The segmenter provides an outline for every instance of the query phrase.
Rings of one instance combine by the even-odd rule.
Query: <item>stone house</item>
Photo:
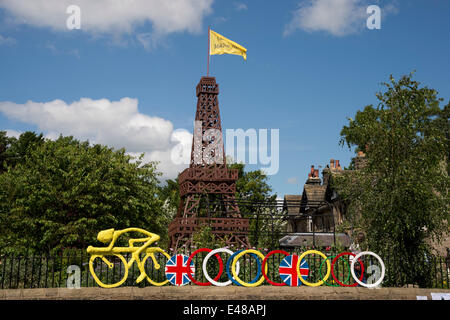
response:
[[[288,226],[287,230],[288,234],[284,238],[280,239],[280,245],[287,247],[302,245],[311,245],[321,243],[328,246],[334,244],[334,236],[343,245],[347,247],[353,243],[357,243],[363,240],[364,234],[358,230],[351,228],[346,229],[340,228],[343,233],[337,233],[333,236],[330,234],[335,233],[337,227],[344,222],[346,214],[346,205],[331,186],[333,177],[337,175],[349,173],[352,170],[344,170],[341,166],[338,160],[331,159],[329,163],[322,171],[322,180],[319,176],[319,170],[312,166],[306,182],[303,187],[302,195],[284,195],[284,210],[287,214]],[[438,243],[430,240],[430,244],[438,255],[446,257],[450,260],[450,236],[446,235],[441,243]],[[353,158],[355,170],[359,170],[365,166],[367,160],[363,151],[359,151],[356,157]],[[313,237],[318,241],[312,241]]]
[[[312,166],[301,195],[285,195],[283,204],[284,210],[288,216],[288,234],[280,240],[280,245],[286,247],[300,246],[304,245],[327,246],[335,245],[336,242],[348,248],[352,243],[351,236],[351,230],[341,233],[336,233],[336,227],[344,221],[346,206],[341,200],[336,192],[331,186],[331,182],[334,175],[345,173],[338,160],[331,159],[329,164],[322,170],[322,180],[319,175],[319,170]],[[364,154],[361,153],[356,157],[355,162],[359,166],[364,164]]]

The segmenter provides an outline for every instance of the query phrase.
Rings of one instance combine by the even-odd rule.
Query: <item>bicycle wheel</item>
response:
[[[338,281],[339,281],[338,278],[340,277],[336,277],[334,271],[334,265],[332,262],[331,266],[331,270],[333,278],[331,281],[332,283],[328,283],[326,280],[324,283],[326,286],[339,287],[341,286]],[[322,267],[326,261],[327,260],[322,260],[322,261],[319,267],[319,279],[323,279],[322,271]],[[341,259],[346,263],[348,271],[350,270],[350,265],[347,260],[346,260],[341,257],[338,258]],[[352,273],[348,272],[346,280],[344,280],[343,284],[347,283],[350,279],[351,274]],[[332,255],[326,258],[333,261],[335,261],[331,259],[335,259],[336,255]],[[344,275],[344,267],[342,267],[342,274],[341,272],[343,278]],[[338,283],[336,284],[332,284],[334,283]],[[327,279],[330,280],[330,279],[331,278]],[[335,260],[338,261],[340,260]]]
[[[330,275],[331,271],[331,265],[326,255],[319,251],[315,250],[309,250],[307,251],[302,253],[298,259],[297,267],[297,271],[299,278],[303,284],[304,284],[311,287],[316,287],[322,285],[327,280]],[[302,260],[308,255],[310,255],[311,254],[316,254],[320,256],[326,261],[327,271],[326,275],[322,279],[317,282],[313,283],[309,282],[304,279],[303,278],[301,274],[300,267],[299,269]],[[310,272],[310,276],[312,274],[311,270]]]
[[[350,252],[345,252],[341,253],[332,260],[331,269],[331,273],[333,278],[340,286],[349,287],[355,287],[358,285],[356,281],[352,284],[348,284],[344,282],[348,282],[351,273],[349,271],[347,280],[342,283],[339,280],[336,276],[334,272],[334,267],[339,258],[341,258],[346,255],[348,255],[353,257],[357,256],[354,253]],[[364,265],[360,259],[358,259],[359,261],[358,262],[361,267],[362,272],[361,273],[360,280],[362,280],[364,275]],[[349,269],[351,268],[350,267],[347,260],[343,260],[347,262],[348,268]]]
[[[257,282],[254,278],[255,282],[247,283],[241,280],[239,277],[235,268],[236,264],[240,257],[241,257],[247,253],[253,254],[256,256],[261,258],[261,261],[263,261],[265,257],[262,253],[256,250],[250,249],[246,249],[248,250],[244,250],[237,254],[232,263],[231,268],[232,274],[234,278],[237,282],[243,286],[248,287],[255,287],[260,285],[264,282],[265,278],[266,277],[262,276],[261,277]],[[266,264],[266,268],[265,272],[267,273],[267,269],[268,267]],[[259,275],[261,273],[258,273],[258,277]]]
[[[89,269],[92,276],[98,285],[105,288],[112,288],[117,287],[124,283],[128,276],[128,272],[127,261],[122,255],[118,254],[113,254],[111,255],[92,255],[89,261]],[[96,274],[99,273],[99,276]]]
[[[150,284],[154,285],[155,286],[162,286],[168,283],[169,281],[165,276],[164,270],[165,264],[166,261],[170,259],[171,258],[169,254],[167,253],[162,249],[157,247],[155,247],[147,249],[147,253],[145,257],[143,258],[142,262],[144,266],[145,269],[146,267],[146,263],[147,259],[156,254],[159,253],[166,257],[168,259],[164,261],[164,265],[161,264],[162,260],[161,257],[154,256],[156,260],[159,265],[152,265],[151,269],[152,273],[152,277],[155,277],[159,279],[155,281],[151,279],[148,275],[148,272],[146,278]],[[155,270],[162,270],[162,276],[161,274],[155,275]],[[166,280],[160,281],[158,280],[162,278]],[[152,263],[154,262],[153,259],[151,259]]]

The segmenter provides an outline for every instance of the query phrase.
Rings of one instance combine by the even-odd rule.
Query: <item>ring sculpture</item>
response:
[[[162,249],[152,245],[160,239],[158,235],[139,228],[128,228],[121,230],[108,229],[98,232],[97,239],[108,246],[98,247],[88,246],[87,251],[91,256],[89,262],[89,269],[93,278],[98,285],[105,288],[113,288],[122,285],[127,279],[131,267],[135,262],[140,273],[136,280],[136,284],[146,279],[151,285],[162,286],[170,283],[177,286],[185,285],[191,282],[200,286],[227,286],[233,283],[245,287],[256,287],[266,282],[271,285],[275,286],[298,285],[302,283],[307,286],[314,287],[324,285],[331,285],[326,280],[332,276],[332,282],[339,286],[349,287],[360,286],[370,288],[380,286],[385,276],[385,266],[383,260],[375,253],[368,251],[362,252],[356,255],[351,252],[344,252],[337,255],[329,256],[317,250],[308,250],[298,256],[294,255],[290,258],[291,253],[281,250],[273,250],[265,255],[259,251],[254,249],[239,250],[234,252],[227,248],[212,249],[206,248],[198,249],[188,256],[179,254],[172,257]],[[269,268],[268,259],[276,254],[283,255],[292,262],[289,268],[283,275],[283,282],[277,282],[269,278]],[[243,269],[239,261],[244,255],[249,255],[256,263],[256,276],[249,282],[244,281],[245,273],[241,275]],[[364,283],[364,273],[378,267],[370,262],[369,267],[364,268],[363,256],[373,256],[381,267],[381,271],[375,281]],[[161,262],[164,261],[165,278],[151,277],[146,273],[145,267],[147,261],[153,262],[154,271],[162,268]],[[207,281],[202,282],[195,278],[195,269],[194,259],[201,252],[207,253],[201,264],[200,269]],[[129,247],[115,247],[118,238],[124,234],[129,232],[138,233],[141,237],[128,239]],[[343,261],[347,266],[347,278],[341,282],[335,271],[338,261]],[[213,279],[208,272],[207,267],[208,262],[214,255],[219,265],[219,270]],[[311,272],[311,263],[306,263],[307,257],[312,255],[319,256],[322,260],[319,267],[318,272]],[[104,264],[106,269],[114,269],[112,275],[108,272],[102,272]],[[223,261],[220,254],[228,254],[229,258]],[[352,260],[350,265],[343,257],[350,256]],[[356,264],[359,264],[358,275],[355,270]],[[280,266],[278,271],[281,278],[281,269],[286,270]],[[285,281],[287,277],[296,281]],[[127,262],[127,259],[131,253],[131,257]],[[272,270],[272,277],[276,270]],[[352,278],[354,283],[349,283]],[[326,271],[322,272],[324,266]]]

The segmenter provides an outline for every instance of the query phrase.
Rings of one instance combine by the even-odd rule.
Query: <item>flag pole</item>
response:
[[[210,54],[210,26],[208,26],[208,45],[207,50],[208,48],[207,61],[207,77],[209,77],[209,70]]]

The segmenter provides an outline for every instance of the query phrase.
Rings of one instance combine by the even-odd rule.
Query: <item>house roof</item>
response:
[[[285,247],[293,247],[310,246],[314,245],[319,247],[326,246],[333,246],[336,239],[336,244],[340,244],[345,247],[349,247],[351,244],[351,238],[347,234],[341,233],[335,233],[337,234],[329,233],[293,233],[287,235],[279,240],[280,246]]]
[[[307,205],[311,202],[322,202],[326,200],[326,192],[327,186],[325,185],[313,185],[305,184],[304,187],[304,194],[306,195]]]
[[[300,205],[302,197],[301,195],[285,195],[284,197],[284,201],[283,205],[287,210],[288,214],[299,214],[300,212]]]

